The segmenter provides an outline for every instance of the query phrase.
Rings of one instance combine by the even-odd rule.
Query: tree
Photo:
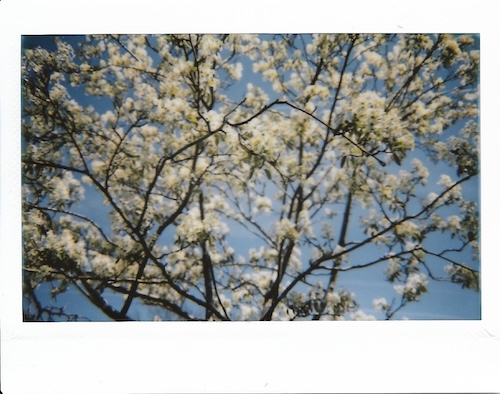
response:
[[[316,35],[102,35],[68,38],[54,37],[50,47],[25,47],[23,54],[22,172],[23,176],[24,311],[26,320],[80,319],[84,316],[70,314],[40,293],[49,285],[54,298],[72,288],[113,320],[132,320],[131,311],[134,306],[166,319],[195,320],[271,320],[368,318],[349,289],[339,286],[341,275],[378,266],[384,271],[372,282],[389,281],[393,287],[392,302],[373,290],[373,304],[389,320],[404,307],[419,300],[427,291],[430,281],[450,281],[479,292],[479,231],[477,197],[478,157],[478,84],[479,54],[475,35],[425,34],[320,34]]]

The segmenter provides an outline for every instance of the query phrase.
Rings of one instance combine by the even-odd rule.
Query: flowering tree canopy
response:
[[[449,281],[468,289],[479,291],[478,154],[478,87],[479,55],[476,36],[416,34],[385,35],[361,34],[322,34],[314,35],[101,35],[69,38],[55,37],[51,46],[24,48],[22,61],[23,95],[22,131],[24,316],[26,320],[82,319],[85,313],[69,314],[53,300],[71,289],[112,320],[133,320],[132,308],[142,308],[147,319],[186,320],[329,320],[370,318],[341,280],[344,274],[380,267],[371,282],[389,281],[393,295],[380,294],[379,287],[367,288],[375,307],[386,319],[397,318],[402,308],[421,299],[434,281]],[[41,295],[48,288],[51,298]]]

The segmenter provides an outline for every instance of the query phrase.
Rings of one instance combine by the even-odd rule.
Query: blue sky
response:
[[[397,316],[398,318],[421,319],[480,319],[480,294],[467,290],[462,290],[460,286],[447,283],[438,283],[430,281],[429,294],[423,296],[419,302],[409,304]],[[366,290],[377,287],[377,297],[386,295],[389,302],[394,295],[391,284],[384,281],[383,276],[384,265],[380,265],[370,269],[343,273],[339,278],[338,285],[354,292],[362,310],[366,313],[373,314],[381,319],[382,315],[375,311],[371,303],[374,293]],[[93,320],[107,319],[104,315],[86,303],[76,290],[72,289],[65,294],[58,296],[57,303],[66,306],[68,312],[80,312]],[[106,210],[99,196],[89,192],[84,203],[80,204],[81,212],[88,213],[90,217],[101,221]],[[251,246],[242,240],[242,236],[235,232],[230,235],[230,239],[234,240],[234,248],[244,255]],[[25,40],[25,46],[41,45],[48,49],[52,46],[48,38],[37,38]],[[463,192],[478,199],[479,186],[477,182],[469,185]],[[141,319],[148,319],[147,315],[138,305],[134,305],[131,316],[137,315]],[[439,177],[441,167],[435,167],[429,180],[429,185],[434,185]],[[85,98],[76,92],[79,99],[83,99],[98,108],[100,104],[95,99]],[[260,83],[256,76],[251,76],[246,80],[241,81],[239,86],[244,86],[245,82]],[[119,295],[115,296],[109,295],[109,303],[119,302],[123,298]],[[416,156],[421,158],[426,165],[430,165],[420,153],[416,152]],[[77,41],[78,37],[69,37],[69,41]],[[233,92],[236,97],[239,91],[235,88]],[[250,64],[245,64],[246,69]]]

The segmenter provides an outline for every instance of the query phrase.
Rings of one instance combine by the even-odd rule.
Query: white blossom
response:
[[[424,273],[413,272],[409,274],[405,284],[403,285],[395,285],[394,288],[398,293],[402,295],[407,299],[412,301],[419,299],[422,293],[427,292],[428,280]]]
[[[352,320],[371,321],[376,320],[376,317],[372,315],[366,313],[362,311],[357,311],[353,313],[351,313],[351,316]]]
[[[255,198],[253,212],[256,213],[270,213],[272,208],[272,200],[266,196],[260,196],[260,195]]]
[[[384,311],[388,310],[390,306],[387,301],[384,297],[380,297],[382,298],[377,298],[372,301],[373,304],[376,310],[384,312]]]
[[[294,241],[296,240],[299,234],[298,230],[297,230],[295,225],[288,218],[284,218],[275,224],[274,228],[276,236],[280,240],[285,238]]]

